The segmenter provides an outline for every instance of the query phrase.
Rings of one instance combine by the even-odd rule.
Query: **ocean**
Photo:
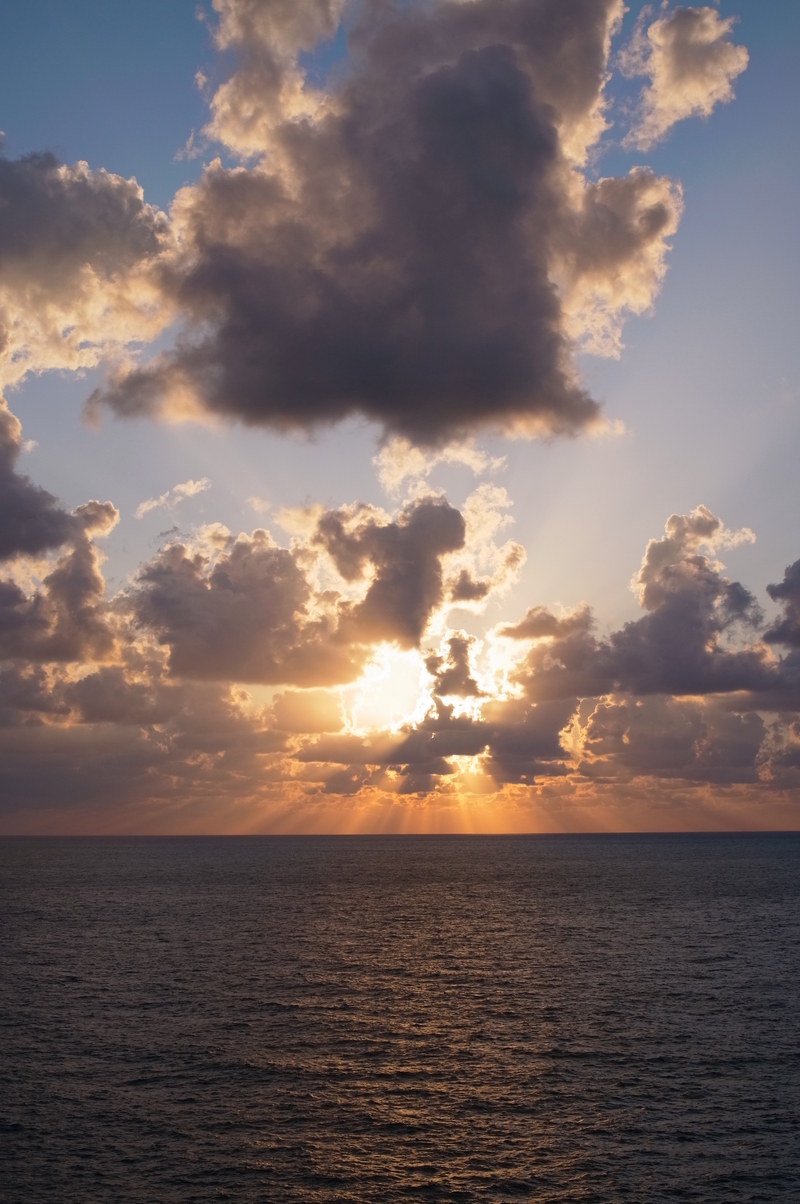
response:
[[[800,834],[674,836],[9,839],[0,840],[0,1199],[11,1204],[204,1201],[636,1201],[800,1201]]]

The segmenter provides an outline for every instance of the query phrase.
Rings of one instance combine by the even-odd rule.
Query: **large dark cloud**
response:
[[[613,343],[620,312],[648,306],[663,274],[665,239],[675,228],[680,206],[677,190],[646,172],[589,185],[578,168],[601,131],[609,36],[622,12],[620,0],[492,0],[355,6],[349,19],[350,69],[329,97],[303,89],[296,54],[336,26],[337,6],[224,0],[221,44],[241,54],[240,70],[215,96],[211,132],[241,154],[260,156],[256,168],[211,167],[198,184],[179,193],[172,214],[180,245],[162,258],[161,288],[187,319],[176,349],[118,377],[103,399],[122,415],[193,405],[279,428],[302,427],[359,412],[421,443],[431,443],[485,424],[573,433],[598,419],[598,407],[577,381],[571,360],[572,336]]]

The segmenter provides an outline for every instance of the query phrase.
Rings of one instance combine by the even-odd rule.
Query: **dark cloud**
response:
[[[578,383],[571,359],[574,337],[613,344],[622,310],[647,308],[660,284],[667,237],[675,230],[680,204],[677,190],[647,173],[589,184],[577,170],[604,128],[602,106],[609,38],[623,11],[619,0],[494,0],[354,6],[349,18],[350,64],[331,97],[304,88],[296,54],[336,28],[338,5],[297,4],[296,11],[251,0],[225,0],[219,43],[241,54],[240,68],[215,96],[210,131],[241,155],[260,157],[255,168],[224,169],[218,162],[178,196],[171,216],[181,244],[161,259],[161,288],[187,319],[176,349],[121,375],[91,405],[104,401],[124,415],[192,405],[279,428],[305,427],[358,412],[419,443],[435,443],[481,426],[574,432],[597,421],[600,409]]]
[[[786,568],[783,580],[777,584],[767,585],[767,592],[772,599],[783,604],[783,615],[765,631],[764,637],[767,642],[787,645],[793,648],[800,648],[800,559]]]
[[[20,423],[0,400],[0,560],[20,554],[34,555],[60,547],[71,537],[76,528],[75,520],[59,506],[53,495],[32,483],[28,477],[17,472],[16,467],[22,444]]]
[[[561,732],[568,725],[577,705],[577,699],[556,700],[532,706],[522,700],[493,701],[483,708],[483,716],[490,729],[486,770],[498,785],[508,782],[532,784],[540,778],[564,775],[568,770],[566,763],[568,754],[561,741]]]
[[[57,717],[66,717],[70,711],[68,705],[58,698],[47,671],[41,665],[23,665],[15,664],[0,668],[0,728],[41,722],[44,716]]]
[[[68,514],[54,497],[15,469],[22,448],[20,423],[0,400],[0,560],[7,561],[5,578],[0,578],[0,660],[36,663],[107,660],[114,652],[117,638],[104,601],[105,583],[99,568],[100,560],[92,539],[106,535],[118,521],[118,512],[110,502],[89,501]],[[23,579],[31,564],[26,558],[42,556],[62,548],[62,554],[56,561],[46,560],[47,570],[37,564],[36,571],[45,575],[37,587],[24,588],[14,576],[16,570]]]
[[[551,613],[544,606],[529,608],[524,619],[516,624],[502,626],[498,630],[498,634],[506,638],[519,639],[538,639],[545,637],[562,639],[576,633],[585,633],[593,627],[593,621],[589,608],[584,606],[571,614],[560,618]]]
[[[189,678],[303,686],[328,686],[354,681],[379,642],[392,642],[404,647],[416,647],[433,612],[443,601],[442,556],[464,545],[464,520],[459,512],[440,499],[424,499],[406,508],[395,522],[380,521],[368,507],[326,512],[319,517],[310,543],[290,550],[277,547],[263,529],[235,540],[222,536],[222,551],[207,547],[194,551],[179,543],[169,546],[140,571],[137,584],[130,597],[137,623],[169,648],[169,667],[172,674]],[[305,570],[312,550],[325,551],[345,581],[358,582],[367,574],[369,582],[360,601],[343,599],[337,592],[316,593]]]
[[[81,706],[93,695],[87,712],[78,723],[28,723],[0,733],[0,815],[24,816],[30,831],[41,811],[47,813],[49,830],[59,825],[61,815],[91,816],[93,830],[174,830],[183,826],[189,808],[192,824],[203,823],[203,816],[251,800],[272,758],[284,747],[283,737],[266,727],[260,715],[247,715],[229,687],[198,682],[183,691],[178,708],[147,700],[133,677],[120,687],[119,675],[103,670],[83,690],[82,700],[73,690],[72,701]],[[112,715],[89,717],[102,696],[112,704]]]
[[[517,638],[551,636],[551,642],[536,644],[516,678],[533,698],[594,697],[608,693],[697,695],[774,689],[780,684],[777,670],[762,643],[738,649],[732,642],[740,630],[755,632],[763,618],[753,596],[740,583],[727,580],[709,551],[750,536],[749,531],[733,537],[704,506],[687,515],[673,515],[667,522],[665,537],[649,542],[636,582],[645,615],[601,640],[593,634],[591,613],[586,607],[566,618],[556,618],[540,608],[533,609],[519,625],[501,628],[500,634]]]
[[[673,778],[716,784],[753,783],[758,781],[759,758],[766,730],[763,718],[755,712],[737,713],[725,712],[699,702],[660,697],[635,700],[604,701],[598,704],[588,720],[584,750],[588,757],[581,763],[580,771],[587,776],[618,779],[643,775],[668,779]]]
[[[41,587],[28,594],[13,581],[0,581],[0,659],[39,662],[103,661],[111,657],[116,649],[115,629],[104,601],[105,582],[99,569],[97,552],[86,538],[77,539],[73,549],[59,560],[43,580]]]
[[[473,675],[470,655],[471,649],[476,643],[474,637],[470,637],[462,631],[451,636],[447,641],[448,653],[446,658],[434,653],[426,657],[425,664],[429,674],[433,677],[433,692],[435,696],[480,697],[482,693]]]
[[[63,167],[52,154],[43,152],[12,161],[0,156],[0,261],[4,275],[33,275],[36,283],[47,280],[51,286],[76,287],[75,274],[85,266],[107,277],[160,250],[159,236],[167,227],[166,217],[144,203],[136,180],[126,180],[102,170],[91,172],[84,163]]]
[[[347,773],[367,778],[367,767],[373,771],[389,770],[399,778],[401,792],[414,793],[435,788],[438,779],[452,776],[456,770],[450,759],[456,757],[483,758],[484,771],[498,787],[506,783],[534,784],[538,779],[563,775],[568,772],[566,751],[561,742],[560,733],[568,724],[578,704],[575,699],[535,704],[519,699],[484,702],[481,717],[455,713],[455,708],[436,699],[435,705],[421,722],[395,735],[377,734],[368,740],[352,736],[321,740],[307,745],[295,755],[302,762],[332,763],[347,766]]]
[[[187,695],[186,688],[164,680],[159,672],[131,672],[122,665],[111,665],[102,667],[75,682],[65,684],[60,693],[65,704],[69,705],[82,723],[148,726],[166,723],[177,715],[186,703]]]
[[[465,568],[451,584],[449,596],[451,601],[455,603],[480,601],[487,597],[491,590],[491,580],[475,580]]]
[[[231,680],[269,684],[326,685],[355,679],[366,657],[332,640],[336,623],[328,614],[313,619],[308,613],[313,590],[292,552],[275,546],[265,531],[256,531],[251,538],[241,537],[215,559],[208,550],[192,552],[183,544],[170,545],[141,570],[132,602],[137,622],[169,647],[169,667],[173,674],[199,680]]]
[[[345,511],[330,511],[319,520],[315,540],[325,547],[341,575],[349,582],[358,579],[368,565],[374,574],[362,602],[341,607],[341,628],[351,639],[369,642],[393,641],[406,648],[417,647],[429,620],[444,598],[442,556],[463,548],[465,539],[465,523],[461,513],[441,498],[427,498],[406,507],[395,522],[378,522],[367,509],[352,514]]]

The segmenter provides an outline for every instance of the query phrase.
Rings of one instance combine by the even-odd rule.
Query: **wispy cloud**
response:
[[[271,507],[271,503],[267,500],[256,495],[252,495],[246,499],[249,505],[256,513],[261,514],[266,513]]]
[[[149,512],[156,509],[171,509],[186,498],[194,496],[210,488],[211,484],[209,478],[204,477],[197,481],[191,479],[175,486],[158,497],[145,500],[139,505],[134,513],[135,519],[141,519]]]

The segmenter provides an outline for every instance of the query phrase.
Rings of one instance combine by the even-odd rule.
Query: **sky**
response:
[[[213,4],[30,0],[3,15],[0,87],[0,833],[409,832],[796,829],[800,824],[800,480],[794,468],[800,421],[797,235],[800,11],[784,0],[693,7],[581,0],[214,0]]]

